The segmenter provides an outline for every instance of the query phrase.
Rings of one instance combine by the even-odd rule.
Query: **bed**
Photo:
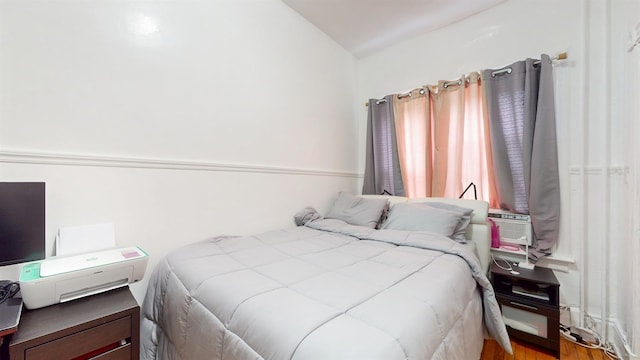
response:
[[[420,359],[479,359],[485,336],[493,337],[511,354],[511,347],[492,288],[486,276],[489,259],[489,230],[486,222],[487,204],[481,201],[433,198],[412,200],[396,197],[357,197],[341,192],[325,217],[309,207],[295,215],[297,226],[244,237],[220,236],[177,249],[160,262],[152,273],[143,305],[141,332],[141,358],[146,359]],[[458,219],[456,224],[442,211],[457,212],[450,208],[466,208],[469,216]],[[420,220],[426,214],[431,219],[439,206],[437,222]],[[445,235],[450,229],[458,232],[458,239]],[[468,218],[467,224],[461,230],[462,218]]]

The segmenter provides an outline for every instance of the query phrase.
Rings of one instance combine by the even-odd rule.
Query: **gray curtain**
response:
[[[549,253],[558,239],[560,219],[560,195],[552,67],[551,58],[547,55],[542,55],[540,61],[529,59],[517,62],[504,69],[491,69],[483,71],[483,80],[489,117],[494,169],[501,208],[515,212],[529,214],[532,221],[534,236],[534,244],[528,255],[534,260]]]
[[[386,193],[398,196],[405,196],[405,194],[398,157],[397,142],[393,109],[393,95],[389,95],[380,100],[374,99],[370,99],[368,109],[367,134],[365,170],[362,194],[381,194]]]

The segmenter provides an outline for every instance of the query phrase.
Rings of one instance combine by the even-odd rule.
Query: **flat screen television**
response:
[[[45,259],[45,182],[0,182],[0,266]]]

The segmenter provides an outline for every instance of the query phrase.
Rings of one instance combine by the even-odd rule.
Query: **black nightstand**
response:
[[[537,267],[532,270],[522,269],[511,263],[512,268],[520,274],[514,274],[508,270],[502,269],[493,263],[491,269],[491,280],[495,290],[497,300],[500,305],[509,335],[514,338],[537,346],[549,352],[559,358],[559,283],[551,269]],[[502,261],[498,261],[503,267],[509,267]]]
[[[140,308],[127,287],[67,302],[33,310],[24,310],[17,331],[13,336],[9,344],[10,360],[72,359],[78,357],[96,359],[128,359],[139,360]]]

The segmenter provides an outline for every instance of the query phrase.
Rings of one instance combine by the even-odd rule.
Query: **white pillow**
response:
[[[387,199],[376,199],[378,198],[369,199],[355,196],[345,192],[340,192],[331,209],[325,217],[342,220],[349,224],[354,225],[363,226],[371,228],[376,228],[388,203]]]
[[[428,231],[441,234],[451,238],[456,227],[464,213],[449,210],[436,208],[431,206],[426,203],[398,203],[392,207],[387,218],[382,225],[380,229],[389,229],[413,231]]]
[[[364,194],[359,196],[368,199],[385,199],[388,201],[388,205],[384,209],[379,223],[377,229],[386,220],[389,211],[395,204],[400,203],[406,203],[409,199],[406,197],[387,195]]]
[[[400,196],[384,195],[365,194],[360,196],[367,199],[386,199],[389,203],[391,208],[394,204],[401,203],[405,203],[409,200],[407,199],[409,198]]]
[[[429,202],[428,205],[441,209],[443,209],[458,212],[463,214],[455,228],[451,237],[455,240],[461,242],[467,242],[465,235],[467,228],[471,222],[471,216],[473,212],[473,209],[463,207],[451,204],[440,202]]]

